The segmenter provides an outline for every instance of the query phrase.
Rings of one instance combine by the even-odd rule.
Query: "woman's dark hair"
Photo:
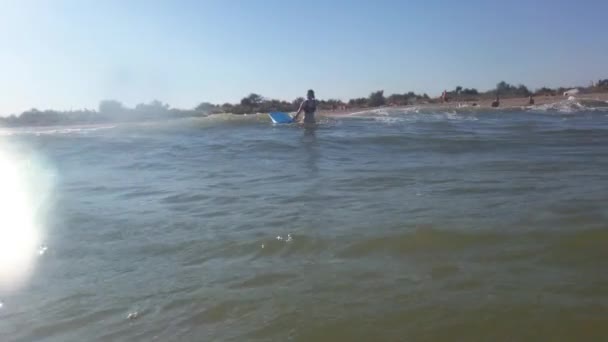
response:
[[[315,97],[315,95],[314,90],[310,89],[309,91],[308,89],[307,96],[308,97],[314,99]]]

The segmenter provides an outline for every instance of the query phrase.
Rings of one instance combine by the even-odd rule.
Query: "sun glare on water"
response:
[[[42,241],[42,227],[39,221],[39,215],[44,203],[48,189],[47,182],[43,181],[44,175],[38,171],[32,162],[16,156],[13,152],[0,142],[0,290],[9,290],[16,289],[26,281],[34,268],[36,260],[40,255],[39,248]]]

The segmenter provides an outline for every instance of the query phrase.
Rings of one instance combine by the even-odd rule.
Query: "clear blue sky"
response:
[[[34,107],[41,109],[95,108],[101,99],[117,99],[130,106],[156,98],[178,108],[191,108],[203,101],[218,103],[238,101],[252,91],[268,97],[290,100],[303,95],[308,88],[314,88],[320,98],[348,98],[368,95],[373,90],[384,89],[386,93],[414,91],[436,96],[445,88],[452,89],[458,85],[487,90],[502,80],[512,83],[523,83],[531,87],[587,84],[592,80],[608,77],[608,32],[606,26],[607,0],[471,1],[402,1],[312,0],[308,1],[266,0],[153,1],[75,0],[32,1],[0,0],[0,115],[15,113]]]

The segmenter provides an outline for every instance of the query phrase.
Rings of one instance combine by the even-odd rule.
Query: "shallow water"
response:
[[[263,116],[216,116],[200,119],[88,127],[3,130],[1,142],[18,150],[21,158],[42,165],[38,171],[53,182],[52,194],[45,199],[43,246],[31,277],[18,289],[0,292],[0,341],[147,341],[155,339],[162,341],[286,341],[384,341],[563,341],[608,339],[608,175],[608,111],[569,107],[500,111],[459,110],[455,112],[378,110],[340,118],[325,118],[315,129],[273,125]]]

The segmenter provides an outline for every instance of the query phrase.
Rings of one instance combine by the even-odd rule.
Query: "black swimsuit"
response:
[[[303,108],[305,115],[304,122],[307,123],[314,123],[315,121],[316,101],[315,99],[308,99],[310,100],[305,100],[303,104]]]

